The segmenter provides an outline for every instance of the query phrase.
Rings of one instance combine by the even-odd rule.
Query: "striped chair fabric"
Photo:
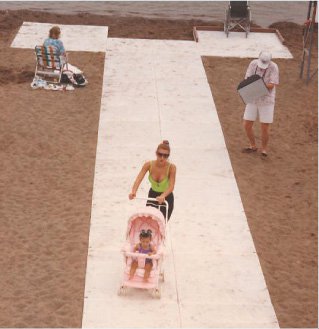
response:
[[[35,46],[35,51],[38,63],[41,66],[49,68],[61,70],[62,66],[59,53],[57,48],[52,46]]]

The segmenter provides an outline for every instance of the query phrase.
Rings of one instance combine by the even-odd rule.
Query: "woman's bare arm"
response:
[[[150,167],[150,162],[146,162],[143,166],[136,179],[132,188],[132,192],[129,194],[129,198],[130,200],[136,197],[136,193],[145,175],[149,169]]]

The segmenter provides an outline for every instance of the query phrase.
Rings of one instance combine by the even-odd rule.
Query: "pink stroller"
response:
[[[125,295],[128,286],[129,287],[144,289],[154,289],[154,298],[161,298],[161,292],[160,277],[163,282],[164,280],[164,271],[162,266],[166,231],[168,204],[165,200],[166,208],[166,219],[160,210],[151,206],[145,206],[139,209],[129,217],[126,236],[126,242],[121,249],[124,256],[125,265],[124,274],[124,280],[118,291],[118,295]],[[134,247],[140,242],[139,236],[142,230],[146,231],[151,229],[152,233],[151,245],[156,249],[156,254],[149,256],[149,255],[137,252],[133,252]],[[151,259],[153,264],[148,282],[143,282],[145,262],[146,258]],[[138,263],[138,267],[133,278],[129,280],[131,265],[134,258]],[[156,199],[149,198],[150,201],[156,201]]]

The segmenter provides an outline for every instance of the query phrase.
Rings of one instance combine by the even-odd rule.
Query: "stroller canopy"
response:
[[[165,236],[165,220],[163,215],[160,210],[154,207],[150,206],[147,206],[140,208],[129,217],[127,229],[127,235],[129,235],[132,225],[133,221],[138,218],[145,218],[145,220],[150,217],[158,223],[159,229],[160,232],[163,237]]]

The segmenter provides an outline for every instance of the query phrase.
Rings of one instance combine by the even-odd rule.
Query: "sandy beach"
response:
[[[10,48],[11,43],[23,21],[63,24],[105,25],[109,27],[109,37],[187,40],[193,40],[192,27],[201,25],[222,26],[221,22],[194,20],[175,20],[112,16],[99,16],[83,13],[69,16],[61,14],[21,10],[17,11],[0,11],[0,138],[1,166],[0,191],[1,198],[0,263],[0,327],[81,327],[96,147],[103,74],[104,53],[69,52],[69,61],[83,70],[90,83],[87,87],[66,93],[31,90],[30,85],[34,75],[35,59],[33,50]],[[248,144],[242,128],[243,103],[236,92],[238,82],[242,80],[250,59],[204,57],[203,61],[216,105],[234,171],[250,228],[280,327],[309,328],[318,327],[318,227],[317,223],[318,117],[317,74],[307,86],[305,80],[299,78],[300,63],[302,52],[302,26],[294,23],[281,22],[273,24],[281,33],[295,59],[275,60],[280,69],[280,83],[278,87],[275,116],[269,148],[269,161],[262,161],[258,154],[241,154],[241,149]],[[255,131],[260,144],[259,127],[256,123]],[[318,60],[316,47],[313,71]]]

